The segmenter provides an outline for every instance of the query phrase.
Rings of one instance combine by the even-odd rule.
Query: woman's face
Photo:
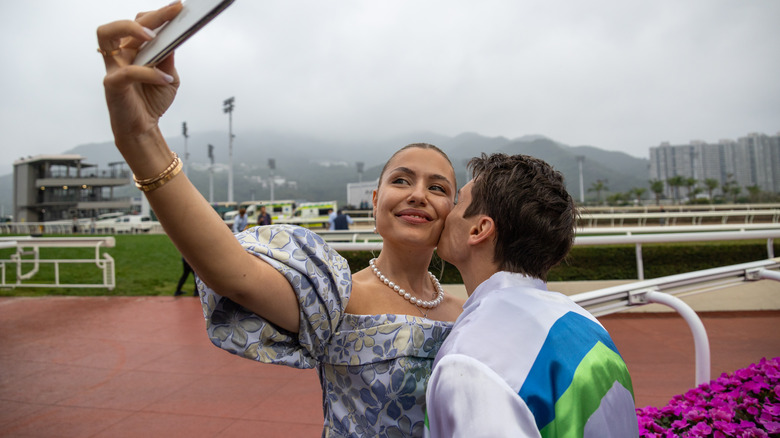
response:
[[[456,190],[454,170],[447,159],[436,150],[419,148],[410,148],[397,153],[389,162],[373,195],[374,214],[378,233],[382,235],[385,240],[401,242],[407,245],[433,247],[437,245],[447,215],[453,207]]]

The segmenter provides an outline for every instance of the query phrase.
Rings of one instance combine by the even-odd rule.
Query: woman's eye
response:
[[[435,186],[431,186],[430,189],[436,191],[441,191],[442,193],[446,193],[446,189],[444,187],[437,185],[433,185]]]
[[[393,179],[391,183],[394,184],[408,184],[407,180],[399,177],[400,178],[397,178]]]

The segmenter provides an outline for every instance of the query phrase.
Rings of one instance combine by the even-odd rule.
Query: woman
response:
[[[157,123],[174,98],[179,82],[172,55],[154,69],[130,65],[140,45],[152,38],[154,30],[182,10],[178,2],[152,12],[139,15],[135,21],[117,21],[98,28],[98,41],[107,69],[104,85],[116,145],[134,173],[137,186],[143,191],[170,238],[199,276],[199,290],[210,337],[217,346],[254,360],[306,368],[317,367],[323,389],[324,436],[422,436],[424,424],[424,390],[436,352],[461,311],[462,301],[443,294],[437,280],[426,271],[448,214],[454,204],[456,188],[454,169],[445,154],[430,144],[412,144],[395,153],[384,167],[372,199],[377,229],[384,239],[383,249],[370,267],[351,275],[347,263],[317,235],[305,229],[286,225],[256,227],[234,236],[211,207],[180,171],[181,163],[166,145]]]

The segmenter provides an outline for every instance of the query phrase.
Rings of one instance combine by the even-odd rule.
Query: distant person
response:
[[[460,272],[469,297],[451,332],[438,351],[426,393],[429,434],[434,437],[569,437],[626,438],[639,436],[631,380],[627,367],[607,331],[593,316],[565,295],[547,290],[546,280],[549,270],[565,258],[574,242],[577,213],[573,200],[566,190],[563,176],[544,161],[526,155],[484,154],[468,163],[475,178],[460,189],[457,204],[447,217],[437,251],[442,259],[454,265]]]
[[[79,231],[78,219],[75,217],[73,217],[72,222],[72,234],[77,234]]]
[[[179,296],[185,294],[182,288],[188,277],[192,274],[193,276],[193,283],[195,283],[195,278],[193,270],[189,264],[183,256],[181,258],[183,265],[183,271],[177,285],[176,291],[173,296]],[[193,296],[198,296],[197,290],[194,286],[193,291]]]
[[[334,230],[348,230],[350,225],[354,223],[353,219],[348,215],[343,212],[343,210],[338,210],[336,216],[333,220]]]
[[[244,230],[248,224],[248,218],[246,214],[246,209],[240,208],[237,216],[235,217],[232,230],[234,234],[236,234]]]
[[[330,231],[335,230],[335,223],[334,221],[337,215],[337,213],[332,209],[328,209],[328,228]]]
[[[272,224],[272,220],[271,215],[266,212],[266,205],[265,207],[264,205],[260,207],[260,211],[258,215],[258,219],[257,224],[259,226],[271,225]]]

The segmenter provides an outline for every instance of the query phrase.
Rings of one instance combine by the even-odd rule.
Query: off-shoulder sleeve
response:
[[[289,225],[272,225],[250,228],[236,236],[244,249],[269,263],[287,278],[298,298],[300,313],[300,326],[297,334],[284,330],[265,320],[256,314],[230,300],[221,296],[207,286],[198,277],[197,284],[209,336],[216,346],[243,357],[267,363],[282,364],[299,368],[311,368],[324,359],[324,352],[334,332],[338,329],[351,292],[351,274],[346,260],[328,246],[321,237],[307,229]]]

